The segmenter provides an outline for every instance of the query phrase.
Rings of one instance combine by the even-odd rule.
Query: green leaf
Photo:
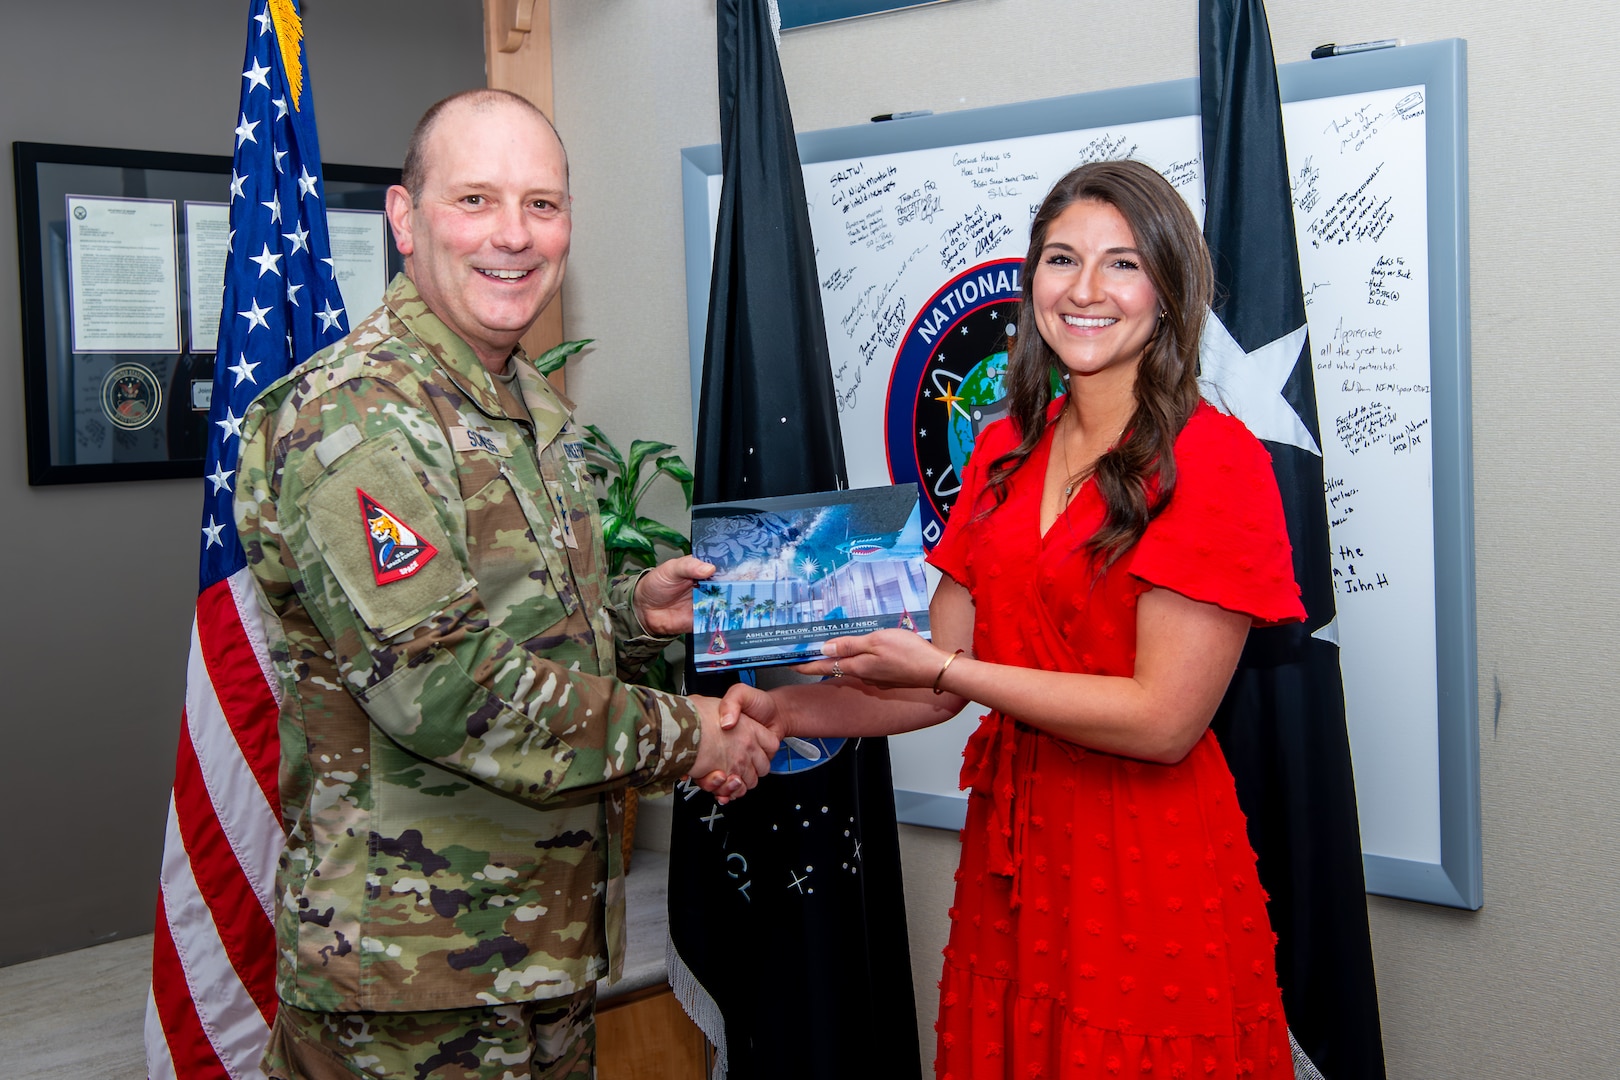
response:
[[[652,440],[634,439],[631,446],[631,456],[632,460],[638,457],[645,458],[648,454],[659,453],[675,449],[672,444]]]
[[[651,566],[658,562],[656,551],[652,543],[646,536],[627,524],[622,524],[617,532],[612,548],[638,558],[646,565]]]
[[[620,471],[624,469],[624,460],[616,447],[608,436],[596,424],[586,424],[585,429],[588,434],[586,442],[591,449],[602,456],[606,461]]]
[[[656,441],[636,439],[632,442],[628,458],[628,463],[623,471],[630,479],[631,485],[639,482],[642,469],[649,457],[654,457],[675,450],[671,444]]]
[[[651,551],[652,544],[649,538],[636,527],[642,523],[638,521],[618,520],[618,540],[622,544]]]
[[[690,544],[686,536],[678,530],[646,517],[638,517],[635,521],[635,528],[655,542],[684,553],[690,553]]]
[[[694,479],[694,475],[690,467],[678,455],[668,455],[658,459],[657,464],[658,469],[675,479],[682,482],[690,482]]]
[[[690,509],[693,497],[694,475],[692,471],[680,457],[672,455],[659,458],[656,463],[658,470],[662,473],[671,477],[679,482],[683,493],[686,508]]]
[[[583,339],[561,343],[549,349],[533,362],[542,375],[548,375],[564,367],[567,358],[592,343],[595,339]]]

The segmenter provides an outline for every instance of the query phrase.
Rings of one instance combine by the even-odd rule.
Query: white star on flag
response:
[[[283,158],[287,155],[288,151],[282,150],[272,150],[273,154],[275,169],[278,174],[283,173],[282,162]]]
[[[230,366],[227,370],[237,376],[234,385],[239,386],[244,381],[257,385],[252,373],[261,363],[247,361],[244,352],[239,357],[239,364]]]
[[[339,329],[338,320],[344,309],[340,308],[334,309],[328,299],[325,310],[316,313],[321,322],[321,330]]]
[[[261,65],[255,56],[251,67],[243,73],[243,77],[248,80],[250,84],[248,88],[249,92],[255,87],[264,87],[268,92],[269,88],[266,77],[273,69]]]
[[[221,428],[226,438],[233,437],[241,438],[241,422],[244,417],[235,415],[230,408],[226,408],[224,419],[215,421],[215,425]]]
[[[270,200],[261,202],[262,205],[271,210],[271,223],[280,223],[282,219],[281,208],[279,200],[279,193]]]
[[[296,295],[298,291],[305,287],[301,284],[293,283],[289,281],[287,287],[287,297],[289,302],[295,307],[301,306],[298,301]]]
[[[287,100],[283,97],[273,99],[272,103],[276,107],[277,111],[276,119],[284,119],[288,114]]]
[[[1213,312],[1209,312],[1200,343],[1200,389],[1205,399],[1217,408],[1237,417],[1261,440],[1292,445],[1321,457],[1321,452],[1306,426],[1281,394],[1300,356],[1307,333],[1305,325],[1247,354]]]
[[[231,186],[231,200],[240,197],[245,198],[243,185],[250,177],[238,174],[233,167]]]
[[[309,231],[305,229],[300,220],[293,233],[283,233],[284,238],[292,242],[293,246],[292,254],[296,254],[301,250],[308,250],[308,241]]]
[[[222,491],[228,491],[231,487],[232,477],[221,462],[216,464],[216,470],[206,478],[214,484],[213,493],[217,494]]]
[[[300,174],[298,181],[300,198],[310,195],[314,195],[319,198],[316,188],[318,178],[310,175],[305,168],[301,167]]]
[[[238,315],[249,319],[250,324],[249,330],[259,326],[263,326],[268,329],[268,324],[264,317],[273,309],[267,307],[260,308],[255,297],[250,302],[250,311],[239,311]]]
[[[247,120],[244,112],[235,131],[238,148],[246,142],[257,142],[254,131],[260,122]]]
[[[259,35],[262,36],[269,31],[271,23],[271,17],[268,8],[268,4],[259,15],[253,17],[253,21],[257,21],[260,25]]]
[[[249,261],[259,265],[259,278],[267,272],[272,272],[280,276],[280,271],[277,264],[283,256],[271,253],[266,242],[260,256],[249,257]]]
[[[225,527],[223,524],[217,523],[214,517],[210,514],[209,524],[202,529],[205,540],[205,547],[211,547],[215,545],[222,545],[221,533]]]

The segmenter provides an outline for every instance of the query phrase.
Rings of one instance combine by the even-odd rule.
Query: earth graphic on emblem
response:
[[[994,421],[1006,415],[1005,385],[1008,357],[1007,351],[998,351],[983,359],[973,366],[955,391],[949,415],[948,446],[951,462],[958,477],[963,474],[979,432]]]

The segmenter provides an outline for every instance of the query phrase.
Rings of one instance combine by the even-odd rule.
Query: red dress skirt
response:
[[[1184,761],[1168,767],[1091,750],[991,712],[964,751],[963,786],[971,790],[939,1003],[937,1075],[948,1080],[976,1078],[1135,1077],[1292,1078],[1291,1054],[1274,964],[1275,942],[1230,773],[1214,737],[1207,731]],[[1177,484],[1171,503],[1133,547],[1099,579],[1082,545],[1102,520],[1102,499],[1089,482],[1044,537],[1039,532],[1039,506],[1051,434],[1009,482],[1007,500],[991,512],[984,467],[1016,442],[1005,421],[982,433],[944,537],[929,558],[969,590],[975,601],[974,655],[992,663],[1125,677],[1134,673],[1136,605],[1141,594],[1156,586],[1249,615],[1261,625],[1303,618],[1280,504],[1266,452],[1241,423],[1201,405],[1176,443]]]

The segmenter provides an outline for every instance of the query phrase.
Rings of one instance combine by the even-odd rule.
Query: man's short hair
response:
[[[552,131],[561,146],[562,141],[549,117],[531,101],[521,95],[503,89],[489,88],[475,88],[448,96],[430,106],[417,123],[409,139],[402,169],[402,183],[410,195],[413,205],[420,201],[426,178],[426,144],[441,115],[448,106],[464,103],[480,112],[504,104],[515,105],[539,117]],[[564,146],[565,183],[568,176],[567,152]]]

